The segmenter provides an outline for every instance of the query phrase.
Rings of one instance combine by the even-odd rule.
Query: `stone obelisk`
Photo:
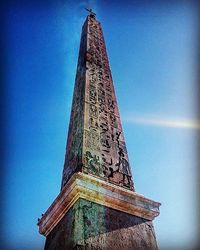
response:
[[[75,84],[65,158],[61,189],[60,193],[38,223],[40,233],[47,237],[46,239],[45,250],[51,250],[78,249],[91,250],[95,249],[104,250],[114,250],[147,249],[152,250],[157,249],[157,245],[152,220],[159,215],[159,209],[160,203],[150,200],[135,192],[133,180],[131,172],[118,109],[114,88],[101,25],[96,19],[95,14],[90,10],[82,29],[81,39]]]

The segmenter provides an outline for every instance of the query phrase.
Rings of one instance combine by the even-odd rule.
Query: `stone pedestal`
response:
[[[159,209],[160,203],[147,199],[143,196],[131,191],[106,182],[95,177],[90,176],[83,173],[76,173],[64,188],[38,223],[39,227],[40,233],[45,235],[47,238],[45,246],[45,250],[81,249],[88,250],[98,249],[99,250],[115,250],[146,249],[152,250],[157,249],[157,246],[152,221],[159,213]]]

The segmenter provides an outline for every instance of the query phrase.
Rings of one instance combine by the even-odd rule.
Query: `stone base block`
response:
[[[127,250],[136,249],[134,250],[146,249],[153,250],[157,248],[152,222],[155,217],[159,215],[159,209],[160,203],[151,200],[135,192],[104,181],[93,176],[82,173],[76,173],[71,178],[39,221],[38,224],[40,233],[47,237],[45,250],[69,250],[74,249],[95,250],[116,250],[120,249]]]
[[[137,250],[154,250],[158,249],[157,247],[153,225],[151,221],[146,219],[125,213],[90,201],[80,198],[75,203],[54,228],[48,235],[46,241],[45,250],[84,250]]]

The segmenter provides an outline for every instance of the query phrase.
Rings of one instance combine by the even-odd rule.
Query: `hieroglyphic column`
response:
[[[119,113],[106,49],[102,29],[100,24],[93,15],[89,15],[83,27],[82,34],[74,93],[68,138],[62,185],[63,187],[73,173],[79,171],[90,174],[108,181],[115,184],[134,190],[131,174],[127,151],[125,143]]]

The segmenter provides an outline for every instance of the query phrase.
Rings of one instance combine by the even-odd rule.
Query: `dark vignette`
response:
[[[6,108],[8,101],[8,95],[6,87],[7,80],[6,67],[7,66],[6,57],[7,53],[10,53],[6,49],[6,14],[9,7],[13,5],[17,5],[28,8],[44,8],[55,1],[52,0],[37,0],[33,1],[33,0],[28,1],[24,0],[9,0],[7,1],[1,1],[0,6],[0,48],[1,52],[0,61],[0,66],[1,93],[0,104],[1,118],[0,122],[1,126],[1,142],[0,146],[1,172],[0,182],[1,194],[1,201],[0,205],[1,210],[0,219],[0,231],[1,229],[0,243],[1,249],[8,249],[6,246],[6,242],[4,242],[4,225],[7,223],[4,221],[4,217],[5,209],[4,202],[6,198],[4,184],[5,184],[6,168],[6,153],[9,149],[7,143],[6,136],[8,132],[7,128],[8,120],[9,115]],[[197,73],[196,82],[197,108],[197,116],[200,120],[200,43],[197,41],[198,47],[195,49],[197,50],[196,61],[196,71]],[[132,1],[128,0],[124,2],[123,0],[124,4],[130,5],[134,4],[135,6],[140,5],[148,5],[171,4],[182,3],[188,0],[176,0],[172,1],[168,0],[144,0]],[[200,204],[200,168],[197,167],[197,174],[196,178],[197,188],[195,196],[196,196],[198,200],[198,204]],[[197,166],[200,164],[200,134],[198,134],[197,141],[196,155],[197,159]],[[198,25],[197,38],[200,42],[200,15],[198,15]],[[197,11],[199,11],[199,1],[190,1],[191,3],[196,5]],[[200,239],[197,244],[196,249],[200,249]],[[116,4],[122,1],[120,0],[112,0]],[[200,225],[198,222],[198,231],[200,236]],[[200,212],[198,214],[198,221],[200,221]],[[65,3],[67,1],[60,0],[61,3]],[[200,211],[200,206],[198,210]]]

